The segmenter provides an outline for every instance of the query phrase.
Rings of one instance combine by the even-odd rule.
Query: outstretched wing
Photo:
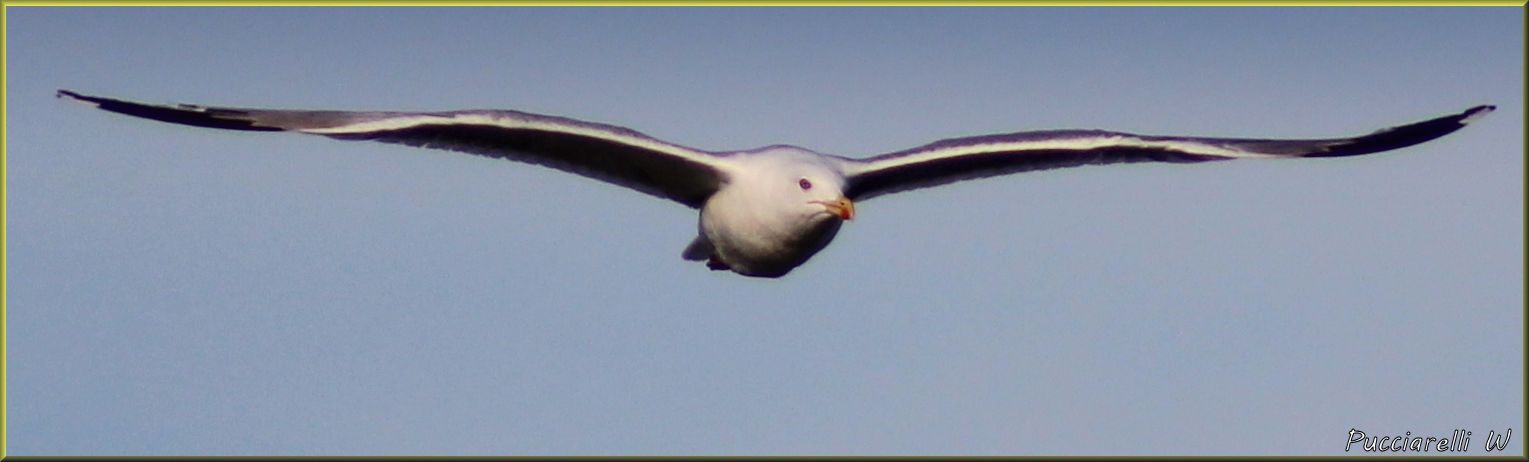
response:
[[[504,110],[477,110],[438,112],[382,112],[275,110],[187,105],[156,105],[85,95],[61,89],[58,94],[108,111],[172,123],[213,128],[254,131],[288,131],[315,134],[343,140],[366,140],[456,151],[537,164],[617,184],[697,208],[726,181],[733,167],[724,156],[665,142],[626,128],[564,118]]]
[[[889,193],[934,186],[963,180],[1028,171],[1101,164],[1156,161],[1183,163],[1249,158],[1329,157],[1360,155],[1402,148],[1441,137],[1494,110],[1495,106],[1476,106],[1462,113],[1377,131],[1370,134],[1348,138],[1289,140],[1147,136],[1096,130],[1039,131],[941,140],[924,146],[862,159],[847,159],[842,163],[848,182],[846,193],[852,199],[861,200]]]

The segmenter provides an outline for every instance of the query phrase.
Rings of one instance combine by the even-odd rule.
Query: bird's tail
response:
[[[710,259],[713,254],[713,245],[703,236],[698,236],[682,251],[682,258],[689,261],[704,261]]]

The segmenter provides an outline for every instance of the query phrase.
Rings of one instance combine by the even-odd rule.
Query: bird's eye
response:
[[[812,188],[812,183],[804,178],[799,180],[798,185],[803,190],[808,190]]]

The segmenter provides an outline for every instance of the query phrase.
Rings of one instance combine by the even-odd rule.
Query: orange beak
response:
[[[847,221],[852,220],[855,214],[854,203],[847,198],[842,197],[831,201],[813,201],[822,205],[832,214],[843,220]]]

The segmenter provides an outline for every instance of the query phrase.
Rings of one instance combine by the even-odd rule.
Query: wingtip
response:
[[[58,89],[55,96],[57,98],[66,98],[70,100],[95,107],[99,107],[101,102],[99,98],[92,97],[68,90],[64,89]]]
[[[1473,122],[1483,117],[1497,109],[1495,105],[1482,105],[1471,108],[1462,113],[1459,122],[1462,126]]]

